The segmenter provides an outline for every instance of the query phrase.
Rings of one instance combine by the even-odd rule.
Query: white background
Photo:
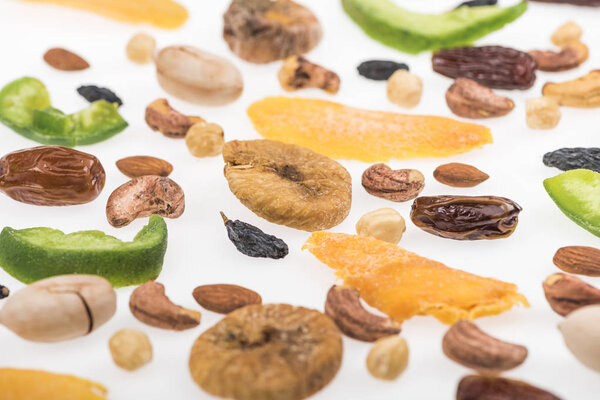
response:
[[[132,155],[156,155],[175,165],[171,177],[185,189],[186,213],[177,220],[168,220],[169,244],[160,280],[173,301],[184,306],[200,310],[190,293],[197,285],[213,283],[237,283],[260,292],[265,302],[283,302],[322,309],[327,289],[336,281],[333,272],[301,247],[309,234],[266,222],[241,205],[227,188],[221,157],[198,159],[191,156],[182,140],[169,139],[148,128],[143,119],[145,106],[158,97],[167,97],[176,110],[222,124],[227,139],[258,139],[245,111],[252,102],[266,96],[284,94],[276,78],[280,62],[264,66],[248,64],[231,53],[222,38],[222,15],[230,2],[223,0],[186,0],[191,19],[180,29],[173,31],[130,25],[71,9],[14,0],[0,1],[0,31],[2,54],[0,58],[0,86],[24,75],[37,77],[47,85],[54,106],[70,113],[88,105],[74,90],[83,83],[109,87],[123,98],[122,113],[131,126],[111,140],[78,149],[97,155],[107,171],[106,186],[100,197],[90,204],[75,207],[47,208],[22,204],[0,194],[0,226],[19,228],[49,226],[69,232],[95,228],[129,241],[148,219],[137,220],[124,229],[110,227],[103,212],[109,194],[128,179],[115,168],[115,160]],[[516,106],[510,116],[482,122],[492,128],[494,143],[482,149],[447,159],[391,161],[392,168],[417,168],[427,176],[423,195],[454,194],[507,196],[524,207],[517,230],[511,238],[493,241],[463,242],[438,238],[416,228],[409,220],[410,203],[394,203],[368,195],[360,185],[361,174],[368,164],[354,161],[341,161],[353,176],[353,205],[349,217],[332,231],[354,233],[354,225],[363,213],[382,207],[394,207],[408,220],[401,246],[416,253],[477,274],[516,283],[532,304],[530,309],[516,308],[499,316],[481,319],[476,322],[491,335],[528,346],[530,356],[523,365],[505,375],[547,388],[564,399],[594,400],[600,391],[598,375],[579,364],[567,350],[556,327],[561,318],[551,311],[545,300],[540,283],[558,269],[551,263],[554,252],[563,245],[600,246],[598,239],[566,218],[545,193],[541,181],[560,172],[542,165],[542,154],[561,147],[598,146],[600,118],[597,110],[562,109],[563,117],[557,129],[537,132],[526,127],[525,99],[539,96],[546,81],[562,81],[582,75],[600,65],[600,9],[533,3],[520,20],[480,40],[478,44],[501,44],[525,50],[552,48],[550,36],[556,27],[573,19],[584,28],[583,41],[591,47],[591,59],[577,70],[560,73],[539,73],[535,86],[527,91],[499,92],[514,99]],[[57,344],[38,344],[24,341],[0,326],[0,366],[42,369],[86,377],[108,386],[110,400],[210,398],[191,380],[187,365],[190,348],[197,335],[221,319],[221,315],[202,310],[202,324],[197,328],[182,332],[162,330],[143,325],[132,316],[127,305],[132,288],[118,289],[118,314],[90,336]],[[365,80],[354,69],[362,60],[384,58],[405,61],[425,81],[422,102],[412,113],[451,116],[443,96],[452,81],[431,71],[430,53],[412,56],[390,49],[367,37],[344,13],[338,0],[303,0],[319,17],[325,33],[321,44],[307,56],[341,75],[341,91],[334,97],[313,89],[299,92],[299,96],[325,98],[360,107],[403,112],[386,100],[385,83]],[[471,372],[447,359],[441,351],[441,339],[447,327],[431,317],[416,317],[404,323],[402,335],[408,340],[411,352],[408,370],[391,384],[371,378],[364,365],[370,345],[344,337],[344,361],[336,379],[313,398],[318,399],[422,399],[448,400],[454,398],[458,381]],[[156,37],[159,47],[186,43],[225,57],[241,69],[245,82],[244,94],[236,103],[220,108],[208,108],[182,102],[166,94],[157,84],[153,65],[139,66],[128,61],[124,53],[127,40],[140,30]],[[231,218],[244,220],[286,240],[291,254],[281,261],[248,258],[237,252],[226,236],[218,210],[222,210]],[[107,344],[111,335],[121,328],[136,328],[148,333],[154,347],[154,361],[133,374],[120,369],[112,362]],[[436,166],[451,161],[467,162],[490,174],[490,179],[474,189],[456,189],[441,185],[431,177]],[[68,48],[87,58],[92,67],[85,71],[69,73],[53,70],[41,60],[46,49],[57,46]],[[0,124],[0,154],[37,145]],[[440,12],[456,5],[454,1],[397,1],[415,10]],[[0,270],[0,282],[15,292],[24,286]],[[599,286],[600,279],[585,279]]]

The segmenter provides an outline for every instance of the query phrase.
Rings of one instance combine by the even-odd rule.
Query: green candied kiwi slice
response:
[[[496,6],[469,7],[465,6],[437,15],[412,12],[399,7],[390,0],[342,0],[342,4],[345,11],[368,35],[379,42],[407,53],[416,54],[423,51],[465,46],[515,20],[527,10],[527,2],[523,1],[511,7],[503,8]]]
[[[87,145],[97,143],[113,136],[125,129],[128,125],[118,112],[118,104],[109,102],[105,100],[97,100],[90,104],[90,106],[69,116],[72,121],[73,127],[73,133],[77,145]]]
[[[555,177],[546,179],[543,183],[547,192],[563,213],[580,226],[597,236],[600,236],[600,173],[585,169],[575,169],[563,173]]]
[[[90,274],[102,276],[115,287],[138,285],[157,278],[161,271],[167,246],[167,228],[164,219],[157,215],[152,215],[148,223],[135,237],[132,242],[123,242],[116,238],[99,231],[84,231],[67,234],[55,229],[41,227],[18,230],[7,227],[0,232],[0,266],[13,277],[24,283],[31,283],[51,276],[69,274]]]

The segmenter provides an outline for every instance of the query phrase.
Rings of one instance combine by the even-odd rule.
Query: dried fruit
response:
[[[248,109],[248,113],[256,129],[263,137],[303,146],[316,152],[333,158],[352,159],[368,162],[386,161],[392,158],[403,159],[419,157],[444,157],[466,152],[492,142],[492,138],[488,128],[478,125],[460,122],[448,118],[429,116],[409,115],[358,109],[323,100],[280,97],[270,97],[254,103]]]
[[[129,303],[129,307],[132,314],[140,321],[151,326],[163,329],[168,329],[180,331],[196,327],[200,324],[201,315],[200,312],[184,308],[171,302],[165,293],[165,289],[163,285],[154,281],[148,281],[134,290],[131,295]]]
[[[289,252],[287,244],[282,240],[272,235],[267,234],[258,228],[247,223],[237,220],[231,221],[221,212],[222,217],[227,230],[228,236],[237,249],[243,254],[253,257],[270,258],[277,259],[284,258]]]
[[[436,180],[443,184],[453,187],[474,187],[487,180],[490,176],[475,167],[467,164],[457,163],[449,163],[438,166],[434,171],[433,175]]]
[[[487,6],[496,5],[498,1],[496,0],[469,0],[471,1],[466,1],[458,5],[456,8],[459,8],[465,6],[470,7],[474,7]]]
[[[223,37],[232,51],[244,60],[255,63],[267,63],[286,58],[290,56],[308,52],[318,44],[322,36],[322,31],[318,20],[309,9],[291,0],[233,0],[223,17],[224,19]]]
[[[224,142],[224,132],[222,127],[214,123],[199,122],[191,126],[185,137],[186,145],[191,154],[196,157],[203,157],[216,156],[222,153]]]
[[[390,318],[378,316],[367,311],[361,304],[359,294],[357,290],[352,288],[333,285],[328,292],[325,305],[325,312],[336,324],[341,331],[346,335],[355,339],[363,341],[370,342],[393,335],[399,334],[401,330],[401,325],[395,322]]]
[[[532,129],[552,129],[557,126],[561,118],[561,114],[559,104],[552,98],[543,96],[539,98],[529,99],[526,104],[526,121],[528,126]]]
[[[147,106],[145,112],[145,121],[153,130],[157,130],[164,134],[165,136],[173,138],[183,138],[191,127],[193,125],[197,123],[206,122],[201,117],[191,116],[187,116],[182,114],[171,107],[166,99],[162,98],[154,101]]]
[[[561,3],[577,5],[582,6],[600,6],[600,0],[532,0],[534,1],[552,3]]]
[[[442,346],[444,354],[454,361],[468,368],[471,368],[483,374],[495,374],[515,368],[523,363],[527,357],[528,353],[527,349],[523,346],[505,342],[488,335],[471,322],[467,321],[459,321],[450,327],[443,339]]]
[[[377,340],[374,344],[369,352],[366,362],[367,367],[372,376],[380,379],[389,380],[395,380],[406,368],[408,364],[409,352],[408,346],[405,340],[398,336],[389,336]]]
[[[404,218],[395,210],[390,208],[382,208],[364,214],[359,220],[356,225],[356,231],[358,235],[371,237],[391,243],[396,244],[401,240],[402,236],[406,229]]]
[[[341,223],[349,213],[352,198],[351,187],[351,177],[344,167],[335,161],[302,147],[269,140],[256,140],[252,141],[231,141],[226,143],[223,150],[223,158],[226,164],[224,172],[232,192],[245,206],[255,213],[271,222],[285,225],[294,228],[309,231],[328,229]]]
[[[183,214],[185,207],[185,197],[182,188],[175,182],[167,177],[148,175],[135,178],[115,189],[109,197],[106,206],[106,215],[110,224],[115,227],[122,227],[128,225],[135,219],[157,214],[167,218],[177,218]]]
[[[161,87],[170,94],[183,100],[198,104],[212,106],[219,106],[228,104],[236,100],[241,94],[243,90],[243,80],[240,72],[235,65],[223,58],[190,46],[170,46],[161,50],[158,54],[155,61],[158,81]]]
[[[484,278],[462,271],[449,268],[441,263],[424,258],[400,248],[393,244],[366,237],[338,233],[318,232],[312,234],[303,247],[311,252],[320,260],[335,270],[338,276],[343,279],[345,284],[358,290],[362,298],[370,305],[385,313],[400,323],[416,315],[432,315],[444,323],[452,324],[462,319],[473,319],[484,316],[498,314],[511,308],[517,303],[528,304],[524,296],[518,293],[515,285],[489,278]]]
[[[164,177],[169,176],[173,169],[173,166],[168,162],[159,158],[148,156],[131,156],[118,160],[116,163],[117,168],[125,175],[130,178],[134,178],[146,175],[155,175]]]
[[[319,88],[331,94],[337,94],[340,84],[340,78],[336,73],[309,61],[303,57],[298,55],[294,55],[286,58],[278,74],[279,81],[283,89],[287,91],[293,91],[306,88]]]
[[[547,153],[543,156],[543,162],[545,166],[557,168],[564,171],[575,169],[588,169],[593,171],[600,172],[600,148],[584,148],[579,147],[575,148],[563,148]]]
[[[411,209],[411,219],[416,226],[431,234],[445,238],[459,240],[488,240],[505,238],[511,235],[517,227],[519,214],[522,209],[518,204],[509,199],[495,196],[447,196],[420,197],[415,200]]]
[[[432,62],[434,71],[451,78],[469,78],[489,88],[504,89],[528,89],[532,87],[536,78],[535,72],[537,64],[529,54],[510,48],[498,46],[484,46],[480,47],[468,47],[440,50],[433,53]]]
[[[119,107],[123,104],[122,100],[113,92],[107,88],[102,88],[92,85],[86,86],[80,86],[77,90],[78,93],[88,101],[91,103],[100,100],[105,100],[111,103],[116,103]]]
[[[200,336],[193,345],[189,362],[190,371],[195,382],[204,390],[212,395],[239,400],[274,399],[287,400],[300,400],[317,392],[331,381],[339,369],[342,358],[342,340],[338,329],[328,317],[315,310],[283,304],[251,305],[234,311]]]
[[[422,80],[416,75],[411,73],[406,70],[400,69],[392,74],[387,83],[387,96],[389,101],[401,107],[408,108],[415,108],[419,103],[422,95],[423,87]]]
[[[105,172],[101,163],[95,156],[68,148],[57,146],[41,146],[9,153],[0,159],[0,190],[13,199],[28,204],[47,206],[62,206],[88,203],[96,198],[103,189],[105,181]]]
[[[396,202],[402,202],[411,200],[418,196],[424,188],[424,176],[420,171],[412,169],[407,169],[393,170],[385,164],[380,163],[373,165],[365,170],[362,176],[362,184],[366,191],[372,195]]]
[[[116,293],[110,283],[101,277],[90,275],[64,275],[49,278],[34,283],[18,291],[5,301],[0,313],[0,323],[24,339],[37,342],[58,342],[87,335],[109,320],[114,314],[116,310]]]
[[[69,375],[56,374],[43,371],[7,368],[0,368],[0,386],[2,389],[2,396],[7,400],[18,400],[22,399],[33,400],[106,400],[107,390],[104,386],[94,382],[73,376]]]
[[[115,287],[129,286],[143,283],[150,279],[155,279],[160,274],[167,245],[167,226],[160,216],[153,216],[146,227],[141,229],[132,242],[123,242],[100,231],[83,231],[65,234],[61,231],[42,227],[16,230],[6,226],[0,234],[0,266],[9,274],[24,283],[31,283],[51,276],[73,274],[92,274],[101,276],[109,281]]]
[[[563,271],[570,273],[596,277],[600,276],[600,250],[592,247],[578,246],[567,246],[559,249],[555,254],[553,258],[554,264]]]
[[[572,107],[589,108],[600,107],[600,97],[598,94],[600,91],[600,70],[595,70],[582,77],[569,81],[561,83],[546,83],[542,90],[544,96],[554,99],[559,105]]]
[[[143,33],[137,33],[131,38],[127,44],[126,48],[126,52],[128,59],[134,62],[141,64],[149,63],[153,59],[153,55],[156,47],[156,40],[151,36],[147,34]]]
[[[562,400],[551,393],[521,381],[489,376],[473,375],[462,378],[458,386],[457,391],[456,400]]]
[[[561,316],[565,316],[578,309],[585,306],[595,304],[600,304],[600,290],[588,284],[576,277],[560,273],[550,275],[544,282],[543,287],[546,299],[553,310]]]
[[[559,329],[562,335],[566,345],[573,355],[584,365],[596,371],[600,372],[600,305],[591,305],[576,310],[567,316],[559,325]]]
[[[409,70],[408,64],[402,63],[398,63],[393,61],[383,60],[370,60],[361,63],[357,68],[360,75],[368,79],[376,80],[381,81],[387,80],[398,70]]]
[[[203,307],[211,311],[223,314],[227,314],[237,309],[250,305],[262,303],[262,299],[259,294],[251,290],[241,286],[229,284],[210,284],[196,287],[193,292],[194,299]]]
[[[43,57],[47,64],[56,69],[64,71],[77,71],[89,68],[89,63],[84,59],[78,55],[72,52],[62,48],[52,48],[45,53]]]
[[[453,113],[459,116],[466,118],[478,119],[499,117],[506,115],[512,111],[514,107],[514,102],[508,98],[496,94],[490,89],[470,79],[464,78],[457,78],[446,92],[446,101],[448,106]]]
[[[143,366],[151,361],[153,354],[151,342],[146,334],[138,330],[130,329],[122,329],[115,333],[109,340],[109,348],[114,362],[120,367],[129,371],[133,371]]]
[[[570,21],[563,25],[558,28],[552,35],[551,39],[553,43],[557,46],[562,47],[568,45],[572,42],[579,41],[584,31],[575,23]]]
[[[10,291],[6,286],[2,285],[0,285],[0,299],[3,299],[8,297],[10,293]]]
[[[542,71],[548,71],[552,72],[569,70],[578,67],[580,64],[580,55],[576,49],[567,46],[558,52],[547,50],[546,51],[538,50],[530,51],[529,53],[535,60],[537,64],[537,68]]]

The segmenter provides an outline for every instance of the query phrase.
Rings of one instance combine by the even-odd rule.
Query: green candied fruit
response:
[[[374,39],[384,44],[402,51],[413,54],[428,50],[465,46],[515,20],[527,10],[527,2],[523,1],[511,7],[503,8],[496,6],[469,7],[465,6],[440,14],[425,14],[409,11],[399,7],[390,0],[342,0],[342,4],[345,11],[366,33]]]
[[[32,127],[37,131],[42,132],[48,135],[53,135],[68,136],[73,128],[72,122],[68,115],[65,114],[61,111],[52,107],[48,107],[41,109],[34,109],[33,114]]]
[[[7,227],[0,232],[0,266],[9,274],[24,283],[31,283],[51,276],[69,274],[92,274],[101,276],[108,280],[113,286],[118,287],[141,284],[157,278],[161,271],[167,246],[167,228],[164,219],[157,215],[152,215],[148,223],[135,237],[132,242],[123,242],[116,238],[99,231],[84,231],[67,234],[55,229],[41,227],[18,230]]]
[[[118,112],[118,104],[109,102],[105,100],[97,100],[90,104],[90,106],[80,111],[70,115],[74,128],[73,132],[77,145],[87,145],[96,143],[107,139],[124,130],[128,125]]]
[[[597,236],[600,236],[600,173],[585,169],[575,169],[563,173],[555,177],[546,179],[543,183],[547,192],[563,213],[580,226]]]

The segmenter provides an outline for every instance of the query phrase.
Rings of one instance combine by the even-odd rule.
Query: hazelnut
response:
[[[395,210],[391,208],[381,208],[367,213],[360,218],[356,225],[357,234],[361,236],[368,236],[391,243],[396,244],[401,240],[402,236],[406,229],[405,222],[402,216]]]
[[[412,108],[418,105],[420,101],[423,89],[423,84],[421,78],[403,69],[395,71],[388,80],[387,87],[387,95],[389,100],[393,103],[401,107],[408,108]]]
[[[135,370],[150,362],[153,355],[152,346],[147,335],[140,331],[132,329],[124,329],[115,333],[109,340],[109,348],[115,364],[124,369],[131,371]]]
[[[221,154],[224,146],[224,133],[222,127],[217,124],[211,123],[196,123],[188,130],[185,138],[186,144],[191,154],[197,157],[204,157],[215,156]]]
[[[127,44],[126,49],[127,57],[132,61],[141,64],[147,63],[152,60],[154,51],[156,47],[156,43],[155,39],[151,36],[143,33],[138,33],[131,38]]]
[[[389,336],[376,341],[370,351],[367,358],[367,367],[372,376],[380,379],[389,380],[394,380],[407,368],[409,352],[408,346],[405,340],[399,336]]]
[[[551,37],[552,42],[557,46],[562,47],[570,43],[575,41],[579,41],[583,33],[582,28],[575,23],[571,21],[566,23],[560,27],[555,31]]]
[[[527,125],[532,129],[553,129],[559,123],[561,116],[561,112],[558,104],[553,98],[546,97],[537,98],[528,100],[526,104],[526,117]]]

